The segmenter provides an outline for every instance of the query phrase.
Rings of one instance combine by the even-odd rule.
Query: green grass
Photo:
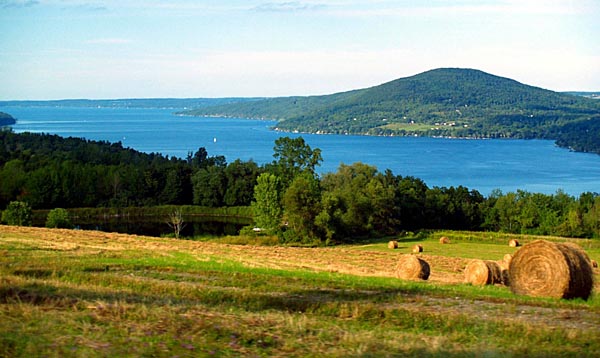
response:
[[[418,244],[424,245],[426,254],[453,257],[490,260],[501,260],[505,254],[513,254],[518,248],[508,247],[508,240],[517,239],[522,245],[536,240],[565,241],[565,238],[555,237],[484,232],[452,231],[435,231],[418,234],[410,234],[405,236],[389,238],[385,240],[376,240],[365,245],[359,245],[360,249],[367,250],[388,251],[387,244],[388,240],[398,240],[400,252],[410,253],[413,245]],[[600,261],[600,240],[594,239],[568,239],[568,241],[575,242],[583,248],[593,260]],[[446,235],[450,240],[450,244],[440,244],[438,239]]]
[[[432,128],[439,127],[431,124],[412,123],[414,124],[406,123],[391,123],[380,126],[380,128],[394,130],[398,131],[403,130],[413,132],[423,132],[431,130]]]
[[[505,287],[479,287],[403,281],[392,278],[359,276],[308,269],[281,269],[248,265],[244,260],[252,257],[252,252],[231,255],[229,246],[188,242],[165,239],[106,237],[88,237],[84,231],[69,239],[63,231],[35,231],[31,233],[7,232],[0,226],[0,357],[61,357],[150,356],[155,357],[326,356],[423,356],[456,357],[505,356],[595,356],[600,349],[600,334],[596,328],[587,330],[585,325],[600,324],[600,299],[597,294],[587,301],[566,301],[515,296]],[[496,256],[501,244],[470,241],[459,242],[457,238],[440,250],[459,256],[461,247],[472,254]],[[553,320],[567,313],[581,316],[581,325],[552,327]],[[549,323],[533,324],[527,319],[518,319],[522,311]],[[351,249],[378,251],[385,243],[375,243]],[[423,242],[436,251],[432,236]]]

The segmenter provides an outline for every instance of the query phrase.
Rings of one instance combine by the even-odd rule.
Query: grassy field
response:
[[[385,241],[329,248],[300,248],[225,244],[239,239],[227,238],[205,242],[153,238],[87,231],[57,230],[0,226],[0,357],[206,357],[273,356],[340,357],[420,356],[461,357],[551,356],[594,357],[600,353],[600,301],[598,284],[590,300],[557,300],[516,296],[503,286],[475,287],[462,283],[464,266],[471,258],[498,259],[517,250],[506,245],[511,236],[489,233],[439,232],[418,238],[398,238],[400,248],[388,250]],[[423,257],[431,264],[432,274],[428,282],[406,282],[393,277],[398,255],[409,252],[415,241],[424,245]],[[600,260],[600,241],[579,241],[593,259]],[[452,239],[449,245],[439,245],[438,238],[443,235]],[[524,244],[537,238],[518,236]]]

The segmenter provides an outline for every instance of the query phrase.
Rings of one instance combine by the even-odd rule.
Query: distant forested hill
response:
[[[574,91],[571,91],[567,92],[563,92],[565,93],[578,96],[581,96],[594,99],[600,99],[600,92],[590,92]]]
[[[104,107],[113,108],[171,108],[175,109],[196,108],[226,104],[249,102],[263,99],[265,98],[240,98],[233,97],[229,98],[159,98],[129,99],[111,99],[101,100],[79,99],[52,100],[46,101],[0,101],[0,106],[8,106],[63,107]]]
[[[9,114],[2,112],[0,112],[0,126],[2,126],[11,125],[16,123],[16,120]]]
[[[192,115],[210,115],[276,119],[280,121],[275,128],[279,130],[318,133],[413,136],[439,136],[485,138],[536,138],[556,140],[559,145],[573,149],[600,153],[600,101],[564,93],[559,93],[522,84],[514,80],[471,69],[445,68],[432,70],[410,77],[398,79],[375,87],[323,96],[276,98],[206,107],[184,113]]]
[[[219,105],[202,107],[180,113],[184,114],[198,116],[210,116],[237,117],[259,119],[269,119],[282,120],[297,117],[313,111],[318,108],[326,107],[351,100],[357,94],[362,90],[358,90],[323,96],[296,96],[288,97],[266,98],[261,100],[233,103],[226,103]]]

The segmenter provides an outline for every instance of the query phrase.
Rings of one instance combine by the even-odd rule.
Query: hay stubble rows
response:
[[[43,306],[46,300],[54,299],[62,311],[75,307],[101,319],[103,315],[126,317],[136,301],[146,301],[144,288],[151,288],[154,302],[170,302],[167,297],[176,291],[181,302],[192,302],[194,306],[214,300],[215,304],[221,301],[256,295],[257,299],[274,307],[287,307],[292,310],[302,310],[308,307],[336,307],[336,315],[349,318],[377,316],[399,311],[418,317],[425,315],[433,319],[461,321],[476,316],[478,321],[503,325],[508,323],[535,329],[566,332],[573,335],[598,335],[596,327],[600,326],[600,312],[598,308],[565,304],[546,304],[541,301],[495,298],[483,291],[481,297],[466,295],[458,288],[455,295],[453,287],[464,287],[464,269],[471,258],[439,255],[439,250],[455,249],[459,244],[453,239],[451,244],[441,244],[434,240],[427,243],[426,251],[433,254],[417,254],[432,267],[428,282],[416,283],[417,287],[433,287],[432,291],[356,288],[316,287],[299,291],[297,287],[288,291],[287,282],[296,280],[295,276],[285,275],[271,287],[263,289],[264,283],[247,282],[247,276],[237,278],[235,273],[213,277],[214,273],[182,270],[177,265],[184,267],[190,262],[234,263],[248,269],[251,277],[260,277],[251,270],[275,270],[270,272],[307,272],[317,274],[344,275],[390,279],[394,280],[398,257],[410,253],[412,244],[406,245],[401,242],[396,250],[386,249],[386,244],[324,248],[273,247],[233,245],[219,243],[153,238],[96,232],[26,228],[0,227],[0,250],[4,256],[3,262],[11,262],[11,267],[5,270],[11,274],[2,281],[16,287],[52,284],[59,292],[69,292],[62,297],[37,299],[34,293],[26,291],[9,293],[16,295],[3,303],[12,303],[16,297],[23,301],[38,299],[37,305]],[[81,281],[76,284],[58,279],[61,274],[45,269],[44,262],[62,258],[69,262],[80,257],[89,261],[76,278]],[[15,248],[28,255],[32,262],[12,262],[11,256],[19,254]],[[199,316],[208,320],[211,315],[221,320],[225,312],[206,310]],[[119,264],[121,258],[134,259],[136,264],[128,266]],[[194,315],[197,308],[186,308],[180,315]],[[507,287],[495,289],[504,295],[510,295]],[[272,317],[273,313],[261,311],[263,317]],[[198,291],[204,292],[201,299],[195,298]],[[118,286],[118,294],[112,291],[111,285]],[[144,264],[150,256],[154,263]],[[255,320],[244,314],[244,320]],[[165,264],[156,266],[157,260]],[[293,314],[294,320],[301,319]]]

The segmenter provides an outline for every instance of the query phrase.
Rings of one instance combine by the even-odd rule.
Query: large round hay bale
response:
[[[476,260],[472,260],[466,267],[464,272],[465,274],[465,282],[470,283],[476,285],[489,285],[503,282],[502,277],[502,271],[499,264],[493,261]]]
[[[412,247],[412,252],[415,253],[419,253],[423,252],[423,246],[421,244],[417,244]]]
[[[398,242],[394,240],[388,242],[388,248],[391,249],[397,249],[398,247]]]
[[[510,286],[510,273],[508,268],[502,267],[501,268],[501,283],[506,286]]]
[[[595,260],[591,260],[592,267],[594,268],[598,268],[598,262]]]
[[[512,247],[519,247],[520,245],[519,241],[516,239],[513,239],[509,240],[509,246]]]
[[[509,274],[511,290],[515,293],[532,296],[539,296],[559,298],[582,298],[586,299],[590,296],[593,286],[593,278],[591,265],[580,250],[570,245],[558,244],[542,240],[538,240],[524,246],[514,254],[509,267]]]
[[[408,254],[404,255],[401,255],[399,260],[397,264],[395,273],[398,278],[406,280],[428,280],[430,273],[430,266],[425,260],[413,255]]]
[[[441,237],[439,241],[441,245],[442,244],[448,244],[450,243],[450,239],[448,237],[442,236],[444,237]]]
[[[497,263],[500,265],[501,271],[502,283],[507,286],[509,286],[510,281],[509,276],[509,271],[510,263],[512,259],[512,255],[510,254],[505,254],[502,260]]]
[[[582,247],[577,244],[573,242],[563,242],[565,243],[561,243],[561,244],[569,247],[580,252],[580,254],[584,256],[585,259],[591,263],[592,261],[588,254],[585,251]]]
[[[504,254],[502,262],[504,267],[505,266],[507,269],[509,266],[513,256],[510,254]]]

